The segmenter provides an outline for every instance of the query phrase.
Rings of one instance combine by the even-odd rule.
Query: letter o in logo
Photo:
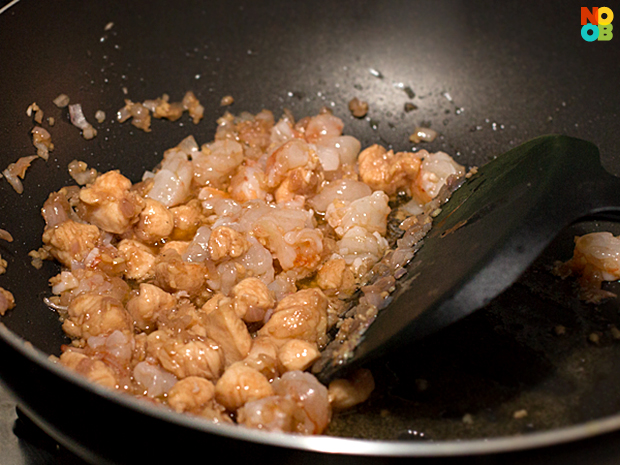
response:
[[[590,23],[586,23],[582,28],[581,31],[581,35],[584,40],[588,42],[592,42],[597,40],[599,35],[599,31],[598,27]],[[588,31],[592,31],[589,35]]]
[[[613,12],[610,8],[606,7],[602,7],[598,9],[598,14],[599,18],[598,23],[600,25],[608,25],[612,23],[614,16]],[[602,18],[603,14],[605,14],[607,18]]]

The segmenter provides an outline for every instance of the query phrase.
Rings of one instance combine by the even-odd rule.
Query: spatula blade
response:
[[[423,245],[407,267],[407,274],[397,282],[392,303],[379,313],[375,320],[365,331],[354,350],[325,352],[323,357],[312,369],[322,381],[329,381],[344,369],[358,365],[391,349],[424,337],[457,321],[483,306],[515,282],[518,278],[562,229],[578,219],[603,207],[597,188],[601,180],[617,180],[601,168],[598,148],[589,142],[564,136],[550,135],[532,140],[499,156],[482,167],[456,191],[435,219],[433,228],[423,240]]]

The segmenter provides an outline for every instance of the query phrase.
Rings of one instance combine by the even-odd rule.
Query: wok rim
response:
[[[31,362],[65,381],[73,384],[106,401],[115,403],[131,410],[135,413],[165,421],[175,425],[196,430],[203,433],[251,442],[258,445],[272,446],[303,451],[341,455],[381,457],[457,457],[524,451],[554,446],[587,439],[620,430],[620,413],[571,426],[519,435],[490,438],[425,442],[389,440],[377,440],[324,436],[305,436],[283,433],[266,432],[227,424],[215,425],[207,420],[152,405],[135,398],[92,383],[76,373],[50,360],[49,356],[0,322],[0,339]],[[80,456],[86,458],[93,457],[91,451],[68,436],[44,419],[23,400],[19,393],[7,387],[25,414],[38,426],[60,443]],[[14,7],[21,0],[11,0],[0,8],[0,15]],[[6,384],[0,376],[0,384]]]
[[[50,360],[48,355],[0,323],[0,338],[33,363],[59,377],[105,400],[129,409],[135,413],[208,434],[250,442],[259,445],[272,446],[303,451],[341,455],[381,457],[457,457],[523,451],[552,446],[594,437],[620,429],[620,414],[602,418],[571,426],[521,435],[491,438],[424,442],[360,439],[319,435],[315,436],[306,436],[284,433],[267,432],[225,424],[215,425],[207,420],[149,404],[131,396],[94,384],[77,374]],[[27,404],[23,406],[24,412],[40,427],[68,448],[84,457],[84,445],[74,443],[47,421],[41,419]],[[11,391],[19,403],[23,402],[18,392]]]

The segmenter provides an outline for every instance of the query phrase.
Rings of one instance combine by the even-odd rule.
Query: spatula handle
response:
[[[592,180],[583,187],[587,193],[583,196],[587,199],[588,211],[582,219],[593,220],[604,220],[620,222],[620,178],[605,172],[604,172],[600,179]]]

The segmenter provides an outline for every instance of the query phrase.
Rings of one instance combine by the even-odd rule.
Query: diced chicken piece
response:
[[[352,373],[348,378],[338,379],[331,382],[328,388],[330,404],[334,410],[344,410],[366,401],[370,396],[375,387],[374,379],[369,369],[359,369]]]
[[[7,266],[7,261],[5,260],[0,256],[0,275],[4,274],[6,272]]]
[[[200,201],[196,199],[193,199],[186,204],[177,206],[169,209],[173,216],[174,228],[172,232],[171,237],[176,240],[190,240],[195,234],[202,222],[202,211]]]
[[[320,353],[316,344],[302,340],[296,339],[292,339],[283,344],[279,349],[277,356],[278,356],[278,360],[285,371],[304,371],[312,365],[319,357]]]
[[[118,249],[120,253],[124,258],[125,262],[125,269],[124,276],[128,279],[143,281],[150,278],[154,275],[154,266],[157,260],[149,247],[133,239],[123,239],[118,245]]]
[[[221,226],[214,229],[211,234],[208,243],[208,247],[212,260],[219,261],[227,257],[234,258],[239,257],[247,252],[250,246],[243,234],[233,229],[226,226]]]
[[[233,287],[231,294],[233,298],[233,306],[236,314],[247,323],[262,321],[267,311],[274,307],[275,303],[275,299],[272,293],[264,282],[252,276],[241,281]]]
[[[9,310],[13,309],[15,306],[15,299],[12,293],[1,287],[0,288],[0,315],[2,316]]]
[[[325,291],[335,291],[337,295],[342,295],[346,296],[351,294],[355,289],[355,276],[347,266],[345,260],[341,258],[335,258],[329,260],[322,264],[317,273],[316,280],[318,287]]]
[[[233,308],[231,300],[227,298],[216,297],[217,300],[215,305],[211,302],[213,298],[202,307],[206,314],[204,318],[204,325],[207,332],[207,336],[219,344],[224,353],[226,366],[229,366],[236,362],[244,359],[249,353],[252,343],[252,339],[244,322],[238,317]]]
[[[127,310],[134,320],[135,327],[143,331],[152,329],[159,315],[164,314],[172,310],[176,304],[176,299],[170,294],[151,284],[140,283],[139,293],[130,299],[127,303]]]
[[[191,297],[200,294],[206,282],[206,270],[202,263],[190,263],[184,262],[176,251],[170,250],[158,256],[160,261],[155,265],[155,275],[154,284],[168,292],[173,293],[180,291],[186,291]]]
[[[284,297],[278,304],[268,322],[259,330],[258,334],[272,337],[277,344],[282,345],[291,339],[299,339],[314,343],[321,347],[326,341],[327,311],[328,300],[321,290],[314,288],[308,288]]]
[[[298,194],[306,197],[315,195],[318,191],[323,180],[323,176],[315,170],[303,167],[299,167],[289,171],[284,179],[275,191],[275,198],[277,203],[283,203],[292,201]]]
[[[279,372],[277,356],[278,352],[278,346],[271,338],[260,336],[253,339],[252,346],[248,355],[243,361],[246,365],[258,370],[268,379],[271,381],[279,376]]]
[[[72,300],[68,307],[68,315],[63,324],[63,330],[70,336],[76,338],[87,338],[93,336],[97,336],[108,335],[117,330],[124,332],[133,332],[133,326],[131,317],[123,306],[121,301],[109,296],[90,293],[86,293],[78,296]]]
[[[158,360],[162,367],[180,379],[192,376],[198,376],[212,380],[217,379],[223,370],[223,359],[221,350],[216,343],[207,339],[203,341],[197,339],[184,342],[166,331],[158,330],[147,336],[147,355]]]
[[[85,377],[92,382],[110,388],[115,389],[119,387],[119,382],[113,369],[102,361],[94,359],[82,353],[72,350],[68,350],[60,355],[60,363]]]
[[[279,346],[273,339],[267,336],[258,336],[253,339],[251,349],[248,355],[248,358],[255,358],[261,355],[265,355],[275,359],[277,356]]]
[[[205,378],[194,376],[190,376],[178,381],[168,392],[167,401],[169,406],[178,412],[184,412],[189,411],[194,412],[206,406],[215,396],[215,387],[213,383]]]
[[[358,158],[360,178],[374,190],[380,190],[391,196],[401,190],[411,193],[411,188],[420,168],[421,162],[419,157],[412,153],[406,152],[401,152],[394,154],[393,150],[388,151],[380,145],[375,144],[367,148],[360,153]]]
[[[144,209],[140,212],[139,218],[134,228],[135,236],[145,243],[154,244],[168,237],[172,232],[174,228],[174,217],[167,207],[156,200],[148,198],[144,200],[145,205]]]
[[[67,267],[71,267],[73,262],[82,262],[96,245],[100,237],[100,231],[97,226],[78,223],[72,220],[67,220],[60,224],[56,227],[45,230],[42,238],[44,243],[50,246],[49,252],[59,261]]]
[[[174,333],[181,334],[190,338],[205,339],[207,336],[206,328],[204,326],[204,313],[200,310],[189,300],[185,298],[179,298],[177,306],[171,311],[167,312],[160,312],[157,319],[157,327],[160,329],[166,329]]]
[[[130,191],[131,181],[116,171],[110,171],[99,176],[92,185],[84,187],[80,192],[79,197],[82,203],[83,209],[79,211],[83,218],[105,231],[117,234],[123,234],[137,219],[144,206],[144,199],[134,192]]]
[[[160,249],[160,256],[169,258],[173,256],[173,255],[168,256],[169,252],[174,251],[180,258],[186,253],[189,246],[191,242],[177,240],[175,241],[167,241]]]
[[[224,406],[221,405],[214,401],[209,403],[200,411],[199,416],[215,424],[234,424],[234,423]]]
[[[215,386],[215,397],[218,402],[230,411],[235,411],[247,402],[267,397],[273,395],[273,390],[269,380],[258,371],[246,365],[242,362],[237,362],[227,368],[223,375],[217,382]]]

